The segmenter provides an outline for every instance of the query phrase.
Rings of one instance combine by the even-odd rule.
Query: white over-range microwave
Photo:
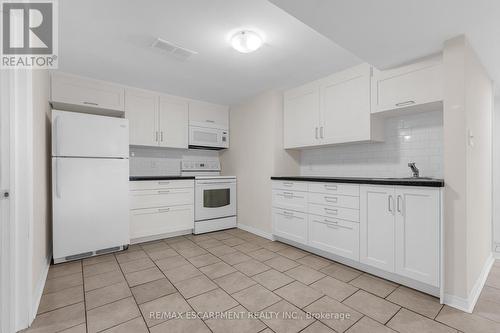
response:
[[[216,150],[228,148],[229,146],[229,131],[226,129],[213,128],[197,126],[189,126],[189,148],[212,149]]]

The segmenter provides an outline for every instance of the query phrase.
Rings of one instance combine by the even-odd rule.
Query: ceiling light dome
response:
[[[231,44],[234,49],[240,52],[245,53],[249,53],[254,51],[261,47],[263,43],[262,38],[256,33],[252,31],[247,30],[243,30],[238,32],[232,36],[231,40]]]

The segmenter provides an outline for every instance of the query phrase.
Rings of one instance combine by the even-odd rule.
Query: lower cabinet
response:
[[[309,235],[309,245],[318,249],[329,252],[354,260],[359,260],[359,223],[336,219],[333,219],[315,215],[309,215],[308,225]]]
[[[171,180],[169,181],[134,181],[130,182],[130,240],[145,238],[145,237],[152,238],[166,234],[189,230],[194,228],[194,180]]]
[[[361,186],[360,193],[361,216],[360,223],[360,262],[386,271],[391,272],[434,286],[439,286],[440,240],[440,189],[432,189],[405,187]]]
[[[372,267],[439,288],[440,257],[441,189],[428,187],[370,185],[357,185],[351,189],[344,189],[339,185],[335,194],[330,193],[321,183],[295,182],[288,182],[286,188],[281,182],[273,182],[273,233],[280,238],[304,245],[311,250],[315,249],[353,260]]]
[[[275,235],[300,243],[305,244],[307,243],[307,214],[286,209],[277,208],[273,208],[273,231]]]

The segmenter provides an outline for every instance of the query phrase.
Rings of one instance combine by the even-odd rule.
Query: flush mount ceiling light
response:
[[[252,31],[248,30],[243,30],[234,34],[231,39],[231,44],[234,49],[242,53],[249,53],[255,51],[261,47],[263,43],[262,38],[256,33]]]

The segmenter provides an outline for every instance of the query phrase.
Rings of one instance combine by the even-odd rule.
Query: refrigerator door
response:
[[[52,156],[71,157],[106,157],[127,158],[129,153],[129,128],[127,119],[95,115],[64,111],[52,110]]]
[[[65,257],[108,248],[129,244],[129,193],[128,182],[129,164],[127,159],[59,158],[52,158],[53,221],[53,249],[54,259],[59,261]]]

